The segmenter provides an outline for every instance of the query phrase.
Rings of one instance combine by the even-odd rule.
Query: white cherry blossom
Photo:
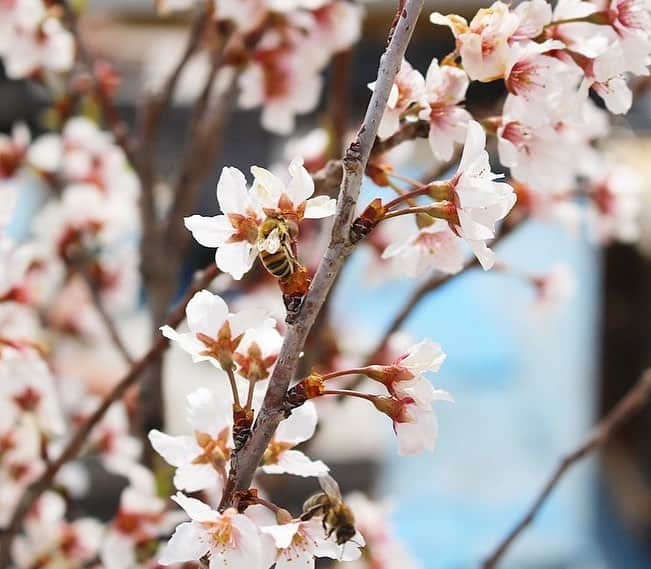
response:
[[[208,489],[220,492],[226,478],[231,451],[233,447],[232,438],[232,414],[230,406],[225,399],[216,393],[205,388],[200,388],[188,396],[188,405],[186,415],[187,421],[192,430],[192,435],[171,436],[154,429],[149,434],[149,439],[154,449],[171,465],[175,467],[174,484],[177,489],[192,492]]]
[[[509,213],[516,201],[516,197],[512,187],[505,183],[496,181],[500,176],[491,172],[488,155],[485,149],[485,134],[483,128],[475,121],[470,120],[463,152],[457,172],[450,182],[455,194],[455,201],[458,223],[454,221],[454,227],[458,234],[464,238],[485,270],[490,269],[494,262],[494,254],[486,245],[486,241],[495,237],[495,224]]]
[[[464,18],[456,15],[444,16],[437,12],[433,13],[430,17],[431,22],[435,24],[449,26],[455,36],[464,69],[472,80],[488,82],[504,76],[510,52],[509,40],[518,28],[520,22],[517,14],[511,11],[507,4],[497,0],[488,8],[480,9],[469,24]]]
[[[191,521],[178,525],[159,558],[159,562],[163,565],[199,560],[205,555],[210,556],[210,569],[254,569],[260,566],[262,557],[262,549],[258,529],[248,517],[231,508],[221,513],[211,509],[208,505],[196,499],[188,497],[179,492],[171,498],[184,509]]]
[[[301,476],[320,476],[328,472],[328,467],[320,460],[312,461],[302,452],[294,449],[295,446],[310,439],[314,434],[318,418],[317,412],[313,403],[308,401],[301,406],[295,409],[289,417],[280,423],[264,455],[262,470],[269,474],[279,474],[286,473]]]
[[[400,274],[412,277],[420,277],[433,269],[450,274],[458,273],[464,266],[465,255],[460,244],[460,240],[445,221],[441,220],[414,221],[413,216],[401,216],[393,220],[389,220],[383,224],[400,231],[395,232],[401,238],[391,242],[384,250],[381,255],[382,259],[395,261]]]
[[[314,557],[327,557],[344,561],[351,561],[357,559],[361,556],[360,547],[364,545],[364,539],[359,532],[348,542],[343,547],[337,545],[331,538],[327,539],[320,519],[314,518],[307,521],[291,521],[287,523],[269,526],[261,526],[260,531],[265,535],[272,536],[276,549],[275,565],[277,569],[308,568],[315,568]]]
[[[257,331],[264,334],[275,327],[275,320],[266,318],[262,310],[246,309],[236,313],[230,313],[224,300],[219,295],[203,290],[196,293],[186,307],[187,322],[190,332],[181,333],[168,326],[160,327],[163,335],[177,343],[179,347],[191,355],[194,363],[208,361],[213,365],[226,371],[234,367],[235,355],[246,333],[249,332],[249,340],[243,346],[243,350],[255,340]],[[242,358],[248,358],[247,353],[240,353]],[[260,339],[261,344],[265,345],[264,340]],[[279,343],[275,342],[275,346],[279,347]]]
[[[265,211],[277,211],[290,220],[300,221],[304,218],[313,219],[318,219],[334,215],[337,201],[327,196],[312,197],[314,193],[314,182],[308,171],[304,167],[302,158],[294,158],[290,163],[288,168],[290,177],[289,183],[285,184],[274,174],[268,170],[255,166],[251,168],[255,180],[251,191],[257,202]]]
[[[387,105],[378,128],[378,136],[381,138],[386,138],[394,133],[398,130],[402,116],[413,106],[418,110],[424,95],[425,81],[421,73],[413,68],[407,61],[403,59],[400,69],[396,77],[390,93]],[[368,86],[374,89],[374,82]],[[435,88],[433,84],[430,88]]]
[[[471,119],[470,113],[459,105],[464,99],[469,83],[467,74],[462,70],[456,67],[448,65],[439,66],[437,59],[433,59],[426,74],[423,100],[424,107],[419,114],[420,119],[430,122],[429,140],[430,146],[434,155],[438,160],[447,161],[451,159],[455,143],[462,143],[465,138],[467,121]]]
[[[417,401],[411,397],[395,400],[395,408],[392,414],[393,424],[398,441],[400,455],[411,455],[420,454],[425,450],[434,451],[438,430],[438,422],[432,406],[433,402],[439,400],[453,402],[452,398],[446,391],[433,389],[427,400]]]
[[[216,248],[215,259],[217,266],[238,280],[250,269],[257,254],[258,225],[263,221],[264,215],[247,185],[246,180],[242,172],[233,167],[225,167],[222,171],[218,182],[216,194],[222,214],[212,217],[205,217],[194,215],[185,219],[185,225],[192,233],[194,238],[203,246]]]
[[[13,550],[13,556],[18,568],[25,569],[36,567],[76,567],[84,563],[89,563],[95,558],[103,536],[104,528],[100,522],[91,518],[80,518],[70,522],[65,520],[65,501],[60,495],[53,492],[46,492],[38,500],[37,507],[30,513],[25,521],[25,531],[15,539]]]

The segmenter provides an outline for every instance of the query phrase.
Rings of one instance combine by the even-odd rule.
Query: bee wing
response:
[[[276,253],[279,249],[281,245],[281,240],[279,230],[276,226],[269,234],[266,238],[259,240],[258,247],[261,251],[265,251],[271,254]]]
[[[338,484],[333,477],[328,474],[323,475],[319,476],[319,482],[323,490],[332,502],[338,503],[343,502],[341,492]]]

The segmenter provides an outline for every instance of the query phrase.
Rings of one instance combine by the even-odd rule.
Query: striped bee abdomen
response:
[[[281,247],[277,252],[271,253],[264,251],[260,251],[260,258],[267,271],[275,277],[279,279],[284,279],[291,275],[294,271],[294,264],[290,253],[286,247]]]

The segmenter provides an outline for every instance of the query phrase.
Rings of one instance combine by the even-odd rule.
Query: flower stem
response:
[[[424,185],[420,184],[417,188],[401,195],[393,199],[384,206],[387,211],[398,205],[413,198],[423,195],[428,195],[437,201],[450,201],[453,196],[448,182],[444,181],[440,182],[434,182]]]
[[[254,380],[249,380],[249,381],[246,404],[245,406],[245,410],[251,410],[253,397],[254,395],[254,390],[256,381]]]
[[[456,207],[452,204],[433,204],[433,205],[418,207],[412,207],[390,212],[383,217],[384,220],[399,216],[423,213],[429,215],[434,218],[457,222],[456,213]]]
[[[321,395],[326,395],[347,396],[354,397],[367,400],[375,405],[375,401],[377,396],[370,394],[357,391],[349,390],[332,389],[330,390],[324,390]]]
[[[349,375],[364,375],[368,369],[366,366],[361,368],[351,368],[337,371],[326,374],[320,377],[324,381],[325,381],[339,377]]]
[[[239,398],[239,394],[235,377],[235,376],[232,364],[231,366],[227,366],[226,370],[225,370],[229,378],[231,388],[233,395],[234,405],[237,407],[241,407]]]

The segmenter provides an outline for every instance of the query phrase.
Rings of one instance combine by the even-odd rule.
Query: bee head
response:
[[[344,525],[337,528],[336,533],[336,538],[337,544],[341,545],[349,541],[353,538],[356,533],[356,531],[353,525]]]

